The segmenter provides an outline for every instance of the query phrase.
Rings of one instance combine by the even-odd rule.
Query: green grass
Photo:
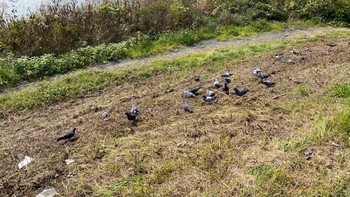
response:
[[[5,150],[1,149],[0,150],[0,157],[3,156],[5,156],[7,154]]]
[[[269,196],[273,195],[282,196],[292,196],[289,192],[290,188],[293,184],[293,180],[290,177],[287,171],[281,167],[275,166],[274,165],[260,164],[259,166],[248,168],[247,173],[251,174],[256,176],[256,184],[258,187],[258,192],[260,196]]]
[[[127,185],[131,184],[135,184],[136,186],[139,182],[143,182],[144,178],[144,175],[137,175],[135,176],[129,177],[125,179],[117,181],[114,183],[106,187],[101,188],[95,191],[95,194],[98,196],[110,197],[116,195],[116,192],[118,192],[124,189]]]
[[[337,97],[346,98],[350,97],[350,85],[335,85],[334,90],[334,91],[333,95]]]
[[[0,110],[9,111],[20,109],[32,109],[44,105],[85,95],[90,92],[101,90],[111,85],[116,85],[124,83],[126,78],[130,74],[140,77],[147,78],[161,73],[172,74],[178,71],[183,72],[192,69],[196,70],[205,64],[212,64],[211,71],[223,69],[225,60],[235,64],[252,57],[256,57],[265,53],[269,53],[284,48],[293,47],[306,42],[312,42],[329,37],[341,36],[350,32],[338,30],[326,35],[318,36],[308,39],[304,38],[259,44],[254,44],[233,49],[226,49],[209,53],[194,55],[172,60],[162,60],[151,63],[147,65],[126,69],[120,69],[113,71],[80,71],[75,75],[69,75],[63,79],[56,80],[56,81],[27,90],[20,91],[10,94],[0,96]]]
[[[322,118],[315,123],[311,129],[311,133],[309,136],[309,140],[319,145],[324,143],[333,141],[334,142],[339,142],[346,147],[350,146],[350,123],[349,125],[350,119],[350,99],[349,101],[350,93],[350,85],[340,85],[338,84],[333,86],[333,92],[332,90],[329,96],[343,99],[343,108],[341,111],[337,112],[335,116],[328,119]]]

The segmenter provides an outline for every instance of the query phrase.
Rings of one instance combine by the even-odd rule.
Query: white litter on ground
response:
[[[25,158],[18,164],[18,168],[20,169],[26,166],[33,161],[33,158],[29,157],[30,156],[25,156]]]
[[[66,159],[65,162],[67,165],[71,164],[75,161],[72,159]]]
[[[55,197],[53,196],[57,193],[56,192],[55,188],[52,188],[48,189],[44,189],[41,193],[36,196],[37,197]]]

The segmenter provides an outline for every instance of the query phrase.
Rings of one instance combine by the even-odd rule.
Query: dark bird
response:
[[[208,103],[210,103],[217,99],[219,97],[215,96],[203,96],[203,100]]]
[[[140,114],[140,111],[139,111],[137,106],[133,104],[131,106],[131,113]]]
[[[211,90],[206,90],[206,93],[209,95],[207,96],[213,97],[211,96],[215,96],[215,92]]]
[[[184,91],[184,96],[187,98],[191,98],[195,97],[195,94],[189,91]]]
[[[195,88],[188,91],[192,93],[194,94],[197,94],[198,90],[202,88],[199,87],[197,88]]]
[[[220,75],[223,77],[229,77],[233,75],[233,74],[227,72],[227,73]]]
[[[258,73],[262,72],[262,69],[261,68],[257,68],[253,70],[252,73],[253,75],[257,75]]]
[[[261,79],[265,79],[269,77],[270,75],[271,74],[267,74],[261,73],[263,74],[257,74],[256,76]]]
[[[275,83],[274,81],[263,81],[263,80],[260,82],[268,87],[272,87],[276,84]]]
[[[227,77],[224,79],[226,83],[231,83],[232,79],[229,77]]]
[[[331,42],[333,43],[327,43],[327,46],[332,47],[338,46],[336,45],[338,44]]]
[[[223,91],[227,94],[229,94],[229,86],[228,88],[227,83],[224,83]]]
[[[239,96],[242,96],[248,93],[250,90],[246,89],[238,90],[240,89],[234,88],[235,94]]]
[[[215,89],[216,88],[220,88],[221,87],[220,83],[218,79],[215,79],[214,84]]]
[[[135,120],[138,114],[134,113],[125,112],[125,116],[126,115],[128,120],[133,121]]]
[[[57,141],[66,140],[67,139],[71,139],[75,134],[77,129],[75,128],[73,128],[73,129],[64,135],[58,138],[57,137]]]
[[[180,106],[183,110],[184,108],[184,111],[192,113],[193,112],[191,106],[185,101],[183,101]]]
[[[199,80],[200,82],[200,76],[195,76],[194,80],[198,82]]]

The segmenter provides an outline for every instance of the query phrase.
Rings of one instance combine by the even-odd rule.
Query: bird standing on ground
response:
[[[275,60],[282,60],[283,57],[283,53],[278,53],[274,55]]]
[[[214,84],[215,89],[216,88],[220,88],[220,83],[218,79],[215,79]]]
[[[252,73],[253,75],[257,75],[258,73],[262,72],[262,69],[261,68],[257,68],[253,70]]]
[[[215,96],[203,96],[203,100],[208,103],[210,103],[217,99],[219,97]]]
[[[199,80],[200,82],[200,76],[195,76],[194,80],[198,82]]]
[[[184,91],[184,96],[187,98],[191,98],[195,97],[195,94],[189,91]]]
[[[271,75],[269,74],[262,73],[261,75],[260,73],[256,75],[257,77],[261,79],[265,79],[269,77]]]
[[[224,85],[223,89],[224,93],[229,94],[229,86],[228,88],[227,83],[224,83]]]
[[[260,82],[268,87],[272,87],[276,84],[275,83],[274,81],[263,81],[263,80]]]
[[[140,111],[139,111],[137,106],[133,104],[131,106],[131,113],[140,114]]]
[[[197,94],[198,90],[202,88],[199,87],[197,88],[195,88],[188,91],[192,93],[194,94]]]
[[[215,92],[211,90],[206,90],[207,95],[211,97],[214,96],[215,96]]]
[[[246,89],[238,90],[240,89],[234,88],[235,94],[239,96],[243,96],[249,92],[251,90]]]
[[[73,128],[73,129],[64,135],[58,138],[57,137],[57,141],[66,140],[68,140],[72,138],[75,134],[77,129],[75,128]]]
[[[191,106],[185,101],[183,101],[180,106],[183,110],[184,108],[184,111],[192,113],[193,112]]]
[[[126,115],[128,120],[133,121],[135,121],[138,114],[134,113],[125,112],[125,116]]]
[[[327,46],[332,47],[338,46],[336,45],[338,44],[331,42],[333,43],[327,43]]]
[[[227,77],[224,79],[226,83],[231,83],[232,79],[229,77]]]
[[[232,76],[233,74],[227,72],[221,75],[223,77],[227,77],[225,78]]]

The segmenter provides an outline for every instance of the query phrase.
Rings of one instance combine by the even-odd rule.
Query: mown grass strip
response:
[[[243,60],[266,53],[270,53],[283,48],[293,47],[308,42],[314,42],[322,39],[340,37],[350,34],[347,30],[336,30],[327,34],[306,39],[304,38],[259,44],[255,44],[234,49],[230,48],[205,54],[199,54],[172,60],[163,60],[155,62],[142,66],[131,68],[119,69],[112,71],[81,71],[76,75],[67,77],[63,79],[54,81],[48,84],[28,90],[24,90],[10,94],[0,96],[0,110],[9,111],[24,109],[32,109],[44,105],[66,100],[85,95],[90,92],[97,91],[109,86],[124,83],[130,74],[138,77],[147,78],[159,74],[171,74],[177,71],[183,71],[200,68],[203,64],[212,64],[211,71],[222,69],[224,61],[229,61],[230,64],[235,64]]]

